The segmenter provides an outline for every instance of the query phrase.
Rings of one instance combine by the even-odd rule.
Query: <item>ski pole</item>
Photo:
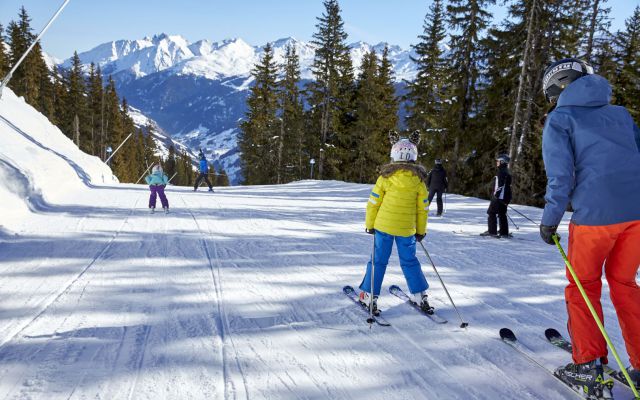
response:
[[[376,241],[375,238],[375,234],[374,232],[373,243],[373,247],[371,259],[371,269],[370,296],[371,294],[369,309],[370,315],[367,320],[367,324],[368,322],[371,330],[372,325],[375,320],[373,316],[374,293],[374,274],[375,268],[374,264],[375,246]]]
[[[511,217],[507,214],[508,217],[511,222],[515,227],[518,231],[519,229],[519,227],[518,226]]]
[[[596,311],[586,293],[560,243],[556,233],[552,237],[564,260],[565,264],[591,313],[599,329],[610,348],[613,355],[630,387],[631,388],[636,399],[640,398],[640,395],[635,387],[635,386],[621,360],[602,323]]]
[[[444,194],[444,211],[442,212],[446,213],[447,211],[447,192],[445,189]]]
[[[507,204],[508,207],[526,219],[533,223],[537,225],[539,225],[539,223],[538,223],[517,210],[517,209],[514,208]]]
[[[468,325],[468,323],[464,321],[458,309],[452,299],[440,275],[437,270],[435,265],[430,256],[423,243],[419,242],[426,255],[430,262],[433,268],[433,269],[437,276],[450,301],[456,312],[461,322],[460,328],[466,328]]]

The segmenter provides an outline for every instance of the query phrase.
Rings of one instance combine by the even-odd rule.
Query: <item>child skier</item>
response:
[[[425,184],[427,173],[423,167],[415,163],[417,158],[417,145],[420,140],[419,132],[414,132],[409,139],[401,139],[396,132],[391,132],[389,136],[392,145],[391,154],[392,163],[383,166],[379,177],[370,195],[366,213],[366,232],[374,235],[374,250],[373,259],[369,260],[365,276],[360,286],[360,301],[368,307],[373,300],[373,310],[377,315],[377,298],[380,292],[394,240],[398,250],[401,267],[411,293],[416,301],[424,311],[431,311],[426,292],[428,285],[416,255],[416,240],[420,241],[425,237],[428,207],[428,195]],[[374,269],[374,281],[373,299],[371,299],[371,275],[372,262]]]
[[[628,372],[638,387],[640,383],[640,288],[636,282],[640,259],[640,132],[625,107],[610,105],[611,88],[606,79],[593,73],[592,67],[579,59],[564,59],[550,65],[545,72],[543,80],[544,95],[554,108],[548,115],[544,126],[542,151],[547,177],[546,203],[540,227],[541,238],[548,244],[554,244],[553,237],[570,201],[574,211],[569,228],[569,242],[568,257],[588,297],[602,320],[603,315],[600,301],[603,266],[630,360]],[[573,362],[555,372],[563,380],[582,389],[588,396],[596,396],[605,390],[602,363],[607,363],[607,349],[605,341],[594,320],[571,275],[567,272],[569,284],[564,290],[569,318],[568,327],[573,347]]]
[[[169,204],[164,192],[165,187],[168,183],[169,178],[163,172],[162,168],[159,164],[155,164],[152,169],[152,174],[148,175],[145,179],[150,188],[151,192],[149,202],[149,207],[152,213],[155,211],[156,203],[156,196],[160,196],[161,204],[166,214],[169,210]]]
[[[508,207],[512,197],[511,186],[511,176],[508,170],[508,165],[511,159],[505,154],[500,154],[496,159],[496,166],[498,170],[495,178],[494,188],[489,207],[487,211],[488,217],[488,230],[480,235],[483,236],[488,236],[500,238],[510,238],[507,213]],[[499,222],[500,229],[498,233],[498,223]]]

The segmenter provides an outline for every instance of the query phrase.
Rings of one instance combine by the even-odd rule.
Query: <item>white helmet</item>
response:
[[[160,164],[157,164],[152,167],[152,173],[163,172],[162,168]]]
[[[395,162],[408,162],[417,160],[418,152],[417,146],[408,139],[401,139],[391,147],[391,159]]]

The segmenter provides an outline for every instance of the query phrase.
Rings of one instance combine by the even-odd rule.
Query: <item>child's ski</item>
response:
[[[545,336],[550,343],[557,347],[570,353],[572,353],[572,346],[570,342],[565,338],[557,330],[553,328],[545,329]],[[611,377],[628,388],[631,389],[622,372],[619,371],[612,368],[607,365],[603,365],[604,372]]]
[[[443,324],[448,322],[445,318],[435,313],[435,310],[432,306],[430,312],[426,312],[421,309],[420,305],[410,298],[400,287],[396,285],[392,285],[389,289],[390,293],[404,301],[422,314],[428,317],[434,322],[439,324]]]
[[[351,286],[348,285],[343,287],[343,292],[353,301],[358,305],[360,309],[365,311],[369,316],[369,308],[364,304],[359,301],[358,292]],[[377,324],[381,326],[391,326],[391,324],[378,315],[373,317],[373,321]]]

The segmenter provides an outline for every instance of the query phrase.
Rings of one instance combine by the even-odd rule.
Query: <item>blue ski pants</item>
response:
[[[398,252],[401,267],[411,294],[418,293],[428,289],[429,286],[421,269],[421,265],[416,256],[416,240],[414,236],[407,237],[395,236],[376,230],[375,233],[375,247],[373,256],[374,268],[374,295],[379,295],[386,270],[391,253],[394,240],[395,240]],[[370,293],[372,260],[369,260],[365,276],[359,287],[362,291]]]

